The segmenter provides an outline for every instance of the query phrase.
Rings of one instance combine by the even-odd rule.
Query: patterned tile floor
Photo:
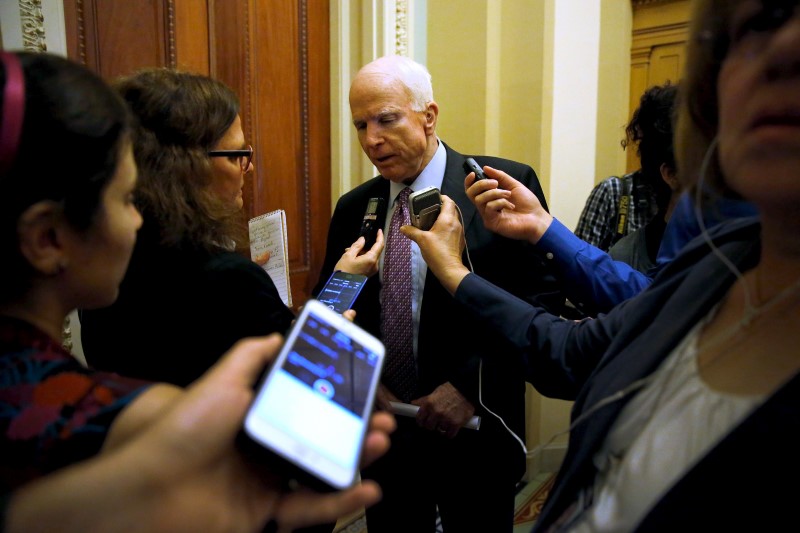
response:
[[[521,489],[516,496],[516,507],[513,533],[528,533],[531,529],[548,495],[555,476],[553,473],[543,473],[538,475]]]
[[[526,484],[517,492],[516,501],[515,521],[513,533],[526,533],[530,531],[549,491],[554,475],[550,473],[542,473]],[[360,512],[339,521],[333,533],[368,533],[363,512]],[[437,521],[437,532],[442,532],[441,524]]]

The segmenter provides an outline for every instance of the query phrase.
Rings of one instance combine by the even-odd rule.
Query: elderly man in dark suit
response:
[[[384,491],[383,501],[366,512],[369,533],[434,531],[437,505],[446,532],[467,531],[512,532],[515,487],[525,471],[524,379],[516,357],[482,357],[515,350],[505,339],[492,334],[456,303],[426,266],[416,246],[409,243],[406,254],[411,265],[408,350],[414,375],[412,390],[401,392],[387,378],[386,367],[377,400],[380,408],[390,409],[390,402],[408,402],[420,407],[416,417],[399,417],[390,452],[361,475],[379,481]],[[507,239],[487,230],[465,192],[463,163],[466,157],[443,143],[435,133],[439,108],[433,99],[430,75],[424,66],[402,56],[385,56],[360,69],[350,88],[351,115],[363,150],[381,174],[341,197],[333,213],[328,236],[326,258],[315,293],[319,292],[343,252],[357,238],[369,199],[383,197],[388,207],[385,222],[386,248],[379,275],[369,280],[355,304],[356,321],[389,344],[385,331],[393,319],[388,309],[396,302],[385,292],[392,282],[392,271],[385,268],[393,244],[407,239],[398,231],[389,231],[398,196],[433,185],[454,200],[462,210],[469,261],[477,273],[522,298],[558,313],[564,300],[559,287],[546,262],[526,243]],[[474,156],[478,163],[503,170],[530,188],[546,208],[543,191],[531,166],[494,157]],[[482,417],[479,431],[461,427],[474,415]]]

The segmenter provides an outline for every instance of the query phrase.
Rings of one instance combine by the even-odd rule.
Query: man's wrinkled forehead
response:
[[[409,90],[399,82],[391,83],[371,83],[366,79],[362,79],[353,83],[351,88],[349,101],[353,118],[360,118],[365,119],[387,114],[405,111],[411,106],[412,99]]]
[[[380,119],[382,117],[405,112],[409,109],[409,105],[400,105],[388,103],[383,105],[361,109],[351,108],[351,115],[353,120],[363,121]]]

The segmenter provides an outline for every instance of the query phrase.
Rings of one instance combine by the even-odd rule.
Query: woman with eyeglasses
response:
[[[115,88],[132,109],[136,122],[133,135],[134,154],[140,175],[134,200],[144,219],[133,257],[116,302],[108,308],[81,312],[81,337],[86,361],[95,367],[137,377],[187,386],[211,366],[234,342],[244,337],[287,331],[295,315],[282,301],[272,280],[263,268],[243,255],[248,248],[247,226],[243,214],[242,189],[246,174],[253,169],[253,152],[243,135],[238,98],[228,86],[207,76],[167,69],[145,69],[115,82]],[[364,241],[357,241],[343,256],[339,269],[368,275],[375,274],[383,241],[381,237],[372,249],[359,256]]]

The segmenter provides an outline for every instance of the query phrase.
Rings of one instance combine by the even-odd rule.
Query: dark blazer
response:
[[[482,401],[490,409],[501,415],[516,433],[524,437],[524,400],[525,386],[519,362],[510,357],[500,358],[495,356],[514,349],[505,339],[493,334],[477,320],[457,305],[430,270],[425,281],[418,336],[418,364],[421,395],[427,395],[444,382],[450,382],[474,404],[477,414],[483,416],[481,430],[464,438],[479,438],[502,443],[499,448],[514,466],[511,470],[516,482],[524,469],[524,459],[519,446],[498,422],[481,408],[478,399],[478,380],[479,360],[484,356]],[[446,146],[447,160],[441,192],[452,198],[461,208],[470,258],[477,273],[531,303],[539,303],[558,313],[564,300],[554,275],[529,244],[502,237],[487,230],[465,192],[463,163],[466,157]],[[378,176],[348,192],[339,199],[330,224],[325,261],[314,294],[318,294],[345,249],[357,239],[368,200],[373,197],[382,197],[389,201],[389,181]],[[376,275],[369,279],[354,305],[357,315],[355,321],[380,338],[380,278]],[[544,195],[535,173],[528,165],[494,157],[474,156],[478,163],[503,170],[531,189],[546,208]]]
[[[236,341],[246,337],[279,333],[284,334],[294,318],[293,312],[284,305],[272,280],[262,267],[239,254],[221,249],[211,252],[188,246],[167,246],[160,244],[155,224],[144,225],[140,233],[129,268],[121,285],[118,299],[112,306],[102,309],[82,311],[80,315],[83,350],[88,364],[94,368],[116,372],[128,376],[186,386],[211,367]]]
[[[473,276],[468,276],[457,290],[456,299],[527,352],[527,377],[541,393],[575,401],[571,419],[576,419],[599,402],[654,371],[699,320],[706,316],[736,278],[709,250],[702,237],[692,242],[656,279],[649,289],[597,319],[577,324],[547,315]],[[646,516],[638,531],[678,531],[689,526],[694,530],[712,531],[735,530],[773,531],[796,521],[797,490],[790,487],[800,470],[800,377],[794,377],[742,422],[678,481]],[[579,491],[592,483],[597,472],[591,459],[602,444],[616,418],[633,394],[594,412],[571,430],[567,454],[548,500],[533,531],[545,531],[576,498]],[[743,272],[758,262],[760,226],[750,218],[722,225],[714,231],[716,244]]]

